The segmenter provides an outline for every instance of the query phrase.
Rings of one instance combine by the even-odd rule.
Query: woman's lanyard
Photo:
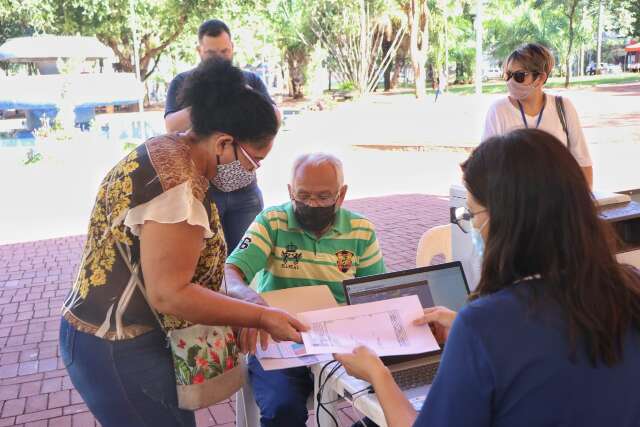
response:
[[[538,128],[540,124],[546,104],[546,95],[544,95],[543,100],[543,105],[538,116],[537,122],[535,127]],[[522,119],[526,128],[528,129],[528,122],[527,122],[523,107],[519,100],[517,102],[521,113]]]

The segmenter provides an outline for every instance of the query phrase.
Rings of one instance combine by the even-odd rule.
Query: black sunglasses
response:
[[[540,74],[536,72],[518,71],[513,72],[509,71],[508,70],[505,74],[506,78],[505,81],[508,81],[513,77],[515,81],[519,83],[523,83],[527,75],[531,74],[535,77]]]

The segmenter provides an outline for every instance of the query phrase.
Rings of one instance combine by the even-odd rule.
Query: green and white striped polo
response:
[[[383,260],[372,222],[361,216],[342,208],[338,210],[332,229],[319,238],[311,232],[303,230],[295,218],[291,201],[282,205],[268,208],[258,215],[235,250],[227,259],[227,263],[235,265],[244,273],[246,279],[249,283],[257,273],[264,271],[258,279],[258,292],[276,290],[300,286],[321,285],[328,285],[339,303],[345,302],[342,280],[386,272]]]

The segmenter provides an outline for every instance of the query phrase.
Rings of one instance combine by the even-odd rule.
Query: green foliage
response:
[[[127,153],[128,153],[136,149],[139,144],[140,143],[134,142],[129,142],[131,141],[127,142],[124,142],[123,145],[123,151]]]
[[[16,37],[56,30],[54,22],[57,6],[53,0],[0,0],[0,44],[4,43],[8,38]]]
[[[0,44],[8,38],[39,33],[93,35],[113,49],[117,56],[122,71],[132,72],[134,68],[131,61],[133,48],[130,4],[134,5],[139,38],[140,66],[143,79],[153,75],[158,61],[165,55],[182,63],[196,63],[197,27],[206,19],[220,17],[230,25],[236,46],[236,62],[241,65],[262,63],[273,57],[288,71],[292,95],[299,96],[310,80],[309,63],[314,71],[318,68],[313,55],[320,34],[324,35],[323,46],[340,46],[345,58],[340,58],[332,53],[321,61],[325,67],[340,73],[348,62],[353,69],[342,80],[358,82],[357,60],[344,60],[359,50],[360,0],[52,0],[0,0]],[[559,64],[555,75],[561,74],[568,52],[570,4],[577,2],[574,22],[572,58],[582,49],[594,51],[596,44],[598,15],[600,0],[487,0],[484,8],[485,52],[500,62],[520,43],[535,41],[550,46]],[[455,65],[457,82],[470,82],[473,75],[475,59],[475,39],[474,20],[476,0],[425,0],[428,6],[429,46],[427,63],[437,71],[448,62],[452,71]],[[640,39],[640,11],[637,0],[605,0],[604,30],[624,37]],[[390,20],[394,32],[398,30],[400,21],[405,20],[409,0],[364,0],[371,23],[383,17]],[[406,34],[392,66],[396,75],[395,63],[401,64],[408,58],[408,34]],[[615,47],[605,40],[602,60],[611,63]],[[168,71],[157,79],[168,80],[175,74]],[[379,56],[370,61],[380,63]]]
[[[430,3],[431,10],[430,43],[429,62],[436,73],[446,65],[446,52],[448,46],[448,56],[450,68],[455,65],[456,75],[454,80],[458,83],[471,82],[475,65],[475,34],[472,10],[473,3],[465,0],[438,0]]]
[[[564,74],[564,66],[567,58],[570,36],[569,16],[573,5],[575,4],[573,43],[571,57],[575,59],[581,47],[587,50],[596,50],[599,8],[600,0],[490,0],[486,8],[485,31],[485,45],[489,47],[490,54],[499,61],[507,57],[510,52],[522,43],[533,41],[546,45],[555,53],[557,61],[557,74]],[[605,0],[604,30],[627,38],[640,33],[640,28],[638,2],[634,0]]]
[[[337,87],[338,90],[347,92],[354,91],[357,89],[357,84],[352,81],[345,81],[338,84]]]
[[[145,79],[153,72],[155,64],[172,43],[183,42],[182,38],[194,37],[198,25],[221,9],[221,0],[83,0],[0,0],[0,42],[9,37],[45,32],[60,34],[94,36],[114,50],[123,71],[132,72],[134,68],[131,61],[133,48],[132,23],[130,16],[130,2],[134,3],[139,40],[141,76]]]
[[[270,24],[275,44],[279,47],[282,54],[283,62],[287,64],[289,73],[290,95],[298,98],[303,96],[302,91],[307,79],[307,67],[313,47],[317,38],[311,29],[310,10],[313,3],[303,0],[260,0],[255,2],[258,7],[258,12]],[[252,3],[247,1],[244,3]]]
[[[43,157],[41,153],[37,152],[32,148],[31,148],[27,151],[25,160],[23,162],[24,165],[30,165],[35,164],[42,160]]]

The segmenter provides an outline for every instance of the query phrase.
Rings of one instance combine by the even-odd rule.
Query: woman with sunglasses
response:
[[[482,140],[520,128],[535,128],[543,130],[551,134],[568,146],[582,170],[591,188],[593,177],[592,163],[589,151],[575,107],[567,98],[561,98],[545,93],[544,86],[554,67],[554,57],[546,47],[535,43],[530,43],[521,46],[510,54],[504,64],[504,75],[508,90],[508,97],[497,100],[490,108],[486,116]]]
[[[185,81],[183,97],[190,110],[192,131],[155,137],[141,144],[111,169],[99,187],[77,279],[64,304],[60,330],[60,353],[73,384],[101,426],[173,426],[196,427],[194,412],[179,408],[174,367],[189,384],[205,386],[205,381],[223,374],[214,391],[224,389],[223,375],[237,365],[237,347],[234,333],[219,334],[213,343],[202,337],[187,347],[187,362],[174,359],[167,345],[167,333],[177,333],[193,324],[260,328],[277,340],[301,340],[299,332],[303,327],[299,321],[283,311],[242,301],[224,293],[224,264],[227,254],[224,236],[215,204],[207,190],[212,181],[221,188],[246,179],[246,172],[258,168],[260,160],[269,154],[279,125],[275,109],[269,100],[246,85],[243,72],[226,61],[211,59],[202,62]],[[184,349],[187,343],[180,339],[177,346]]]
[[[362,346],[352,354],[336,356],[348,372],[371,383],[380,401],[389,426],[459,427],[556,426],[592,427],[610,425],[629,427],[640,425],[640,395],[637,391],[640,368],[640,277],[637,270],[615,261],[616,240],[610,227],[599,218],[583,173],[569,152],[555,137],[539,130],[515,130],[503,136],[492,137],[479,146],[462,166],[469,210],[457,219],[464,230],[474,230],[484,251],[481,279],[468,304],[457,314],[442,308],[430,309],[418,323],[431,322],[438,339],[446,341],[440,367],[419,416],[394,382],[388,370],[376,355]]]

